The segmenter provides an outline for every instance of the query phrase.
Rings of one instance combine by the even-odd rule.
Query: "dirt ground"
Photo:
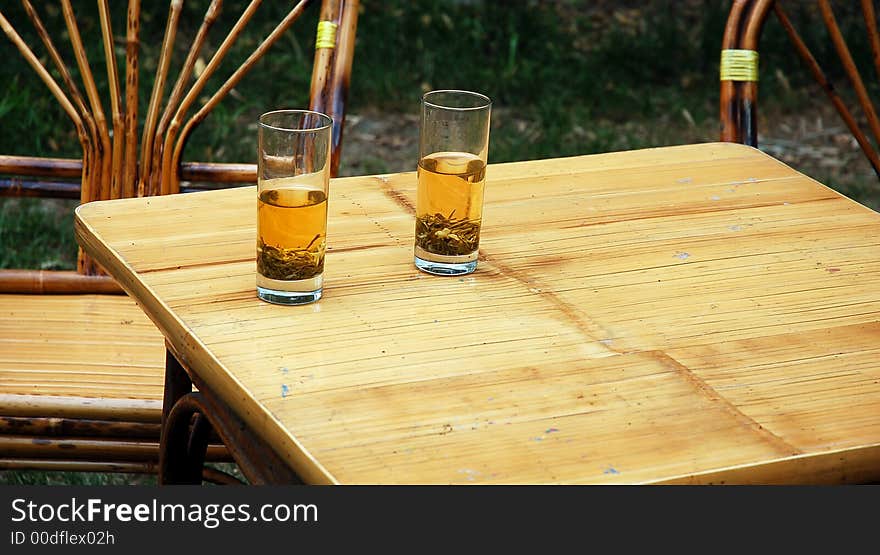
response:
[[[816,97],[814,106],[794,114],[767,114],[759,120],[759,148],[797,170],[868,206],[876,211],[880,211],[880,180],[857,142],[840,117],[824,96]],[[867,126],[862,124],[863,131],[870,136]]]
[[[759,148],[797,170],[826,184],[880,212],[880,181],[859,146],[838,115],[822,97],[816,99],[815,104],[795,114],[773,113],[759,114]],[[347,115],[343,144],[341,176],[364,175],[415,170],[418,156],[418,115],[364,111]],[[695,128],[677,138],[667,136],[668,144],[679,144],[689,142],[708,142],[718,140],[717,120],[695,123]],[[627,122],[626,132],[638,135],[639,122]]]
[[[374,111],[346,115],[340,171],[341,176],[365,175],[409,171],[415,171],[418,159],[419,119],[418,114],[391,114]]]

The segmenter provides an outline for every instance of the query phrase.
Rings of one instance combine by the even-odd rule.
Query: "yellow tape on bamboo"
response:
[[[334,48],[336,43],[336,34],[337,24],[330,21],[319,21],[317,28],[316,49],[327,48]]]
[[[720,76],[720,80],[724,81],[728,80],[733,81],[758,81],[758,52],[753,50],[733,49],[726,49],[721,51]]]

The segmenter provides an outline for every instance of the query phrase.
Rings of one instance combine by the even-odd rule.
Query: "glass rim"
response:
[[[302,109],[281,109],[262,113],[258,119],[258,125],[265,128],[279,131],[301,133],[308,133],[320,131],[331,127],[333,123],[333,119],[328,115],[317,111]],[[316,116],[322,121],[321,125],[313,127],[301,128],[288,127],[276,125],[271,125],[263,121],[264,117],[270,116],[277,114],[311,114]]]
[[[483,110],[492,106],[492,101],[487,95],[472,91],[457,89],[442,89],[429,91],[423,94],[422,99],[423,103],[432,107],[446,110],[457,111],[466,111]],[[457,93],[463,95],[467,95],[481,99],[486,102],[480,106],[468,107],[453,107],[435,103],[428,100],[429,95],[439,94],[437,93]]]

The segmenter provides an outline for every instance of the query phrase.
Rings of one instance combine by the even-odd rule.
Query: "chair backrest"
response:
[[[857,142],[876,173],[880,178],[880,158],[876,145],[880,140],[880,120],[869,96],[867,88],[841,30],[829,0],[818,0],[817,5],[829,37],[868,127],[874,139],[873,144],[839,93],[839,89],[830,79],[796,29],[785,8],[794,2],[782,0],[733,0],[722,40],[720,75],[720,108],[721,140],[758,146],[757,114],[758,102],[758,47],[764,25],[772,12],[785,31],[794,49],[815,81],[819,84]],[[876,71],[880,77],[880,38],[875,10],[871,0],[861,0],[860,5]]]
[[[211,0],[169,94],[171,60],[184,0],[171,0],[153,86],[145,113],[138,104],[139,76],[139,34],[141,18],[141,0],[128,0],[125,31],[117,38],[111,28],[110,0],[97,0],[109,92],[109,118],[100,97],[70,0],[61,0],[62,13],[85,93],[79,88],[36,9],[29,0],[21,2],[62,82],[57,81],[0,10],[0,27],[57,100],[74,125],[83,152],[82,159],[0,156],[0,174],[15,177],[0,179],[0,195],[79,198],[82,203],[98,200],[177,193],[185,190],[181,182],[248,183],[256,182],[256,165],[245,163],[213,163],[183,162],[182,153],[192,132],[242,79],[314,1],[299,0],[244,61],[206,101],[204,89],[235,42],[241,37],[262,1],[251,0],[196,79],[193,71],[211,28],[222,9],[222,0]],[[321,0],[308,107],[329,114],[333,119],[331,175],[337,175],[341,152],[344,116],[353,57],[359,0]],[[76,273],[87,277],[100,274],[100,267],[80,250]],[[115,41],[125,44],[125,68],[118,68],[114,48]],[[6,283],[19,292],[27,280],[14,272]],[[0,275],[0,291],[9,290]],[[38,289],[47,288],[42,273]],[[114,9],[125,5],[121,2],[113,2]]]

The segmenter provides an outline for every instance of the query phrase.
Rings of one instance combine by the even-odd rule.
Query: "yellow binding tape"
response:
[[[317,28],[316,49],[327,48],[334,48],[336,43],[336,34],[337,24],[330,21],[319,21]]]
[[[753,50],[733,49],[725,49],[721,51],[720,72],[720,81],[758,81],[758,52]]]

